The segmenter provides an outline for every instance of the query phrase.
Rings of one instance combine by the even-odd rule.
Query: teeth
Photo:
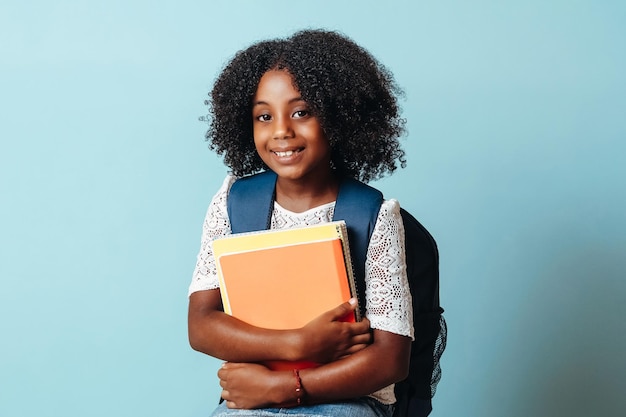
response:
[[[276,155],[280,157],[287,157],[293,155],[294,151],[286,151],[284,152],[275,152]]]

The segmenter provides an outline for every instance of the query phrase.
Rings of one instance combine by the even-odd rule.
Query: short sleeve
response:
[[[188,294],[198,291],[214,289],[219,287],[219,281],[217,277],[215,261],[211,247],[211,242],[216,238],[231,234],[230,224],[227,212],[227,200],[228,192],[236,177],[228,175],[224,180],[220,188],[213,197],[210,203],[204,220],[200,247]]]
[[[399,204],[397,200],[392,199],[384,201],[379,212],[376,224],[369,243],[366,261],[366,315],[370,321],[372,328],[387,331],[414,339],[412,303],[408,281],[405,254],[405,234]]]

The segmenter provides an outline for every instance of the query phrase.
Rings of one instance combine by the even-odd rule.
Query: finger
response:
[[[371,341],[372,337],[370,333],[365,333],[367,334],[363,334],[355,335],[352,339],[352,344],[369,344]]]
[[[369,320],[365,319],[365,320],[360,322],[354,323],[354,329],[355,329],[360,333],[370,333],[371,328]]]
[[[346,352],[348,355],[353,354],[361,350],[362,350],[368,346],[370,346],[367,344],[354,344],[356,345],[352,345]]]
[[[345,323],[345,326],[347,326],[347,330],[350,334],[354,336],[361,335],[366,335],[371,333],[370,329],[369,322],[358,322],[354,323],[350,322],[351,323]]]
[[[349,300],[347,302],[343,303],[331,310],[329,312],[333,321],[340,319],[353,312],[356,308],[358,304],[357,299],[353,297]]]

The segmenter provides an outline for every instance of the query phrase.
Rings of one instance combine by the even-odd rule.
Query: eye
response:
[[[271,120],[271,116],[269,114],[266,113],[259,115],[254,118],[259,121],[264,122]]]
[[[292,117],[297,118],[301,118],[309,116],[310,114],[308,110],[298,110],[293,113]]]

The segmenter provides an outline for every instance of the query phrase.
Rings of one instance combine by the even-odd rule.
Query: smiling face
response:
[[[253,133],[256,150],[266,165],[277,174],[280,180],[299,181],[303,183],[309,182],[326,181],[332,173],[330,162],[330,146],[318,119],[311,113],[307,104],[302,98],[299,91],[294,87],[292,76],[285,70],[270,70],[261,77],[252,105]]]

